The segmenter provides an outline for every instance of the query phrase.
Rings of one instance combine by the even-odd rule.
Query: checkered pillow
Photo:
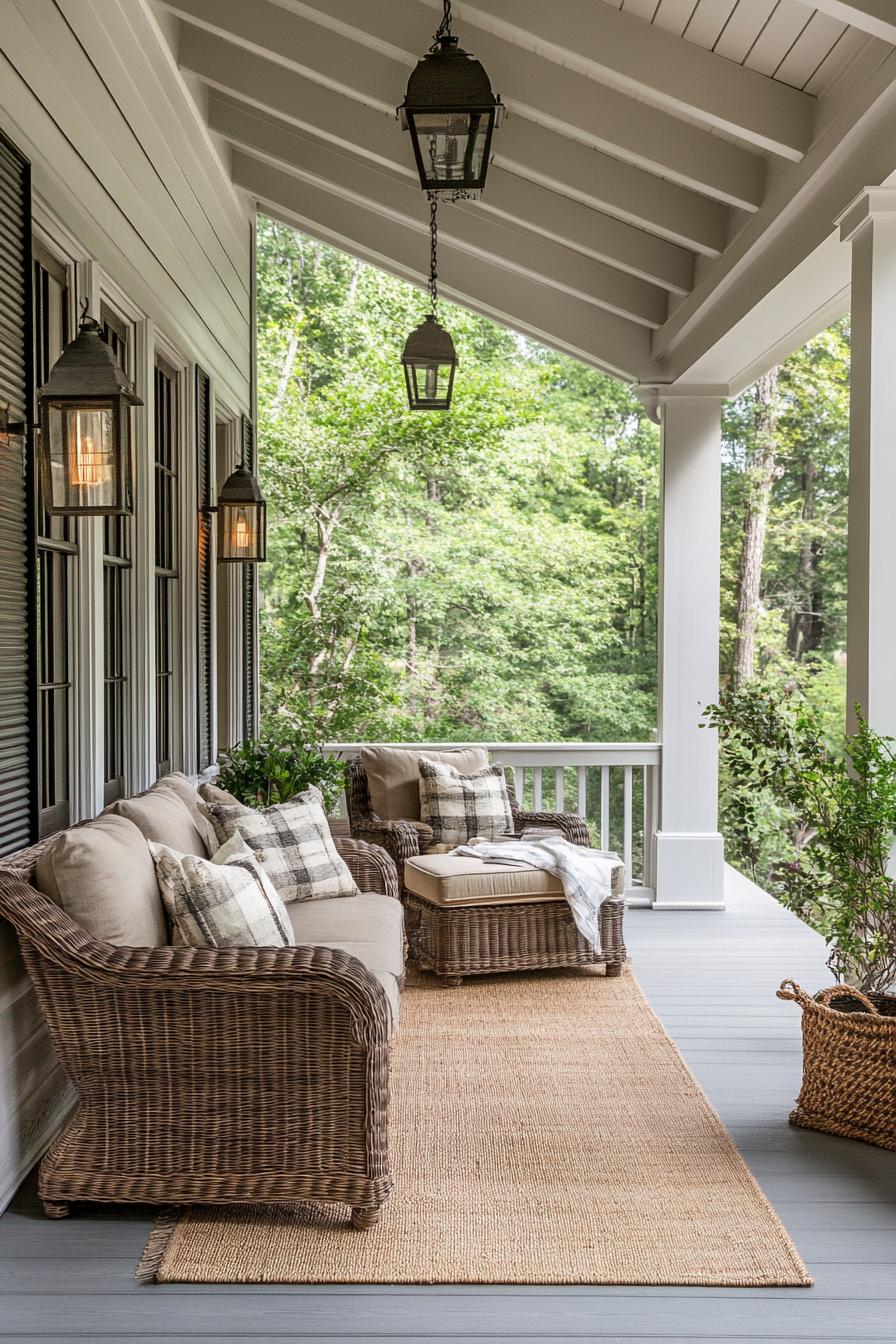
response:
[[[147,841],[155,864],[160,891],[173,928],[175,942],[197,947],[288,946],[294,942],[289,918],[284,905],[242,837],[234,836],[208,860],[191,854],[183,854],[155,842]]]
[[[433,828],[433,844],[463,844],[475,836],[491,838],[514,830],[503,764],[494,764],[468,775],[462,775],[452,766],[420,758],[420,785],[421,818]]]
[[[336,849],[327,822],[320,791],[311,787],[286,803],[259,810],[248,810],[219,803],[200,802],[200,808],[209,819],[221,844],[236,834],[240,834],[253,852],[281,898],[285,902],[358,895],[358,889],[347,866]]]

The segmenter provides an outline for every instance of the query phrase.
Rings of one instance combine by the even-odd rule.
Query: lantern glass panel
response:
[[[494,113],[475,111],[412,111],[408,109],[407,118],[415,144],[422,186],[427,190],[466,189],[477,190],[482,188]]]
[[[405,363],[405,371],[410,409],[449,409],[452,391],[455,363],[446,361],[440,362],[423,360]]]
[[[41,449],[46,504],[52,514],[121,514],[129,512],[129,409],[127,403],[114,399],[78,402],[47,400],[41,406]]]
[[[266,505],[262,502],[223,502],[219,503],[218,561],[251,563],[265,560],[265,541]]]

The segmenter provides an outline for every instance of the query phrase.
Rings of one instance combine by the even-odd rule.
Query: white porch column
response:
[[[716,732],[699,726],[704,707],[718,696],[721,484],[721,395],[718,390],[660,389],[662,445],[659,600],[659,725],[662,748],[660,822],[656,840],[656,909],[723,908],[723,842],[718,830],[718,752]]]
[[[896,574],[896,527],[893,520],[896,503],[896,188],[867,188],[839,219],[841,241],[852,243],[852,330],[848,542],[847,674],[847,724],[855,729],[854,705],[858,702],[865,717],[877,731],[896,736],[896,600],[893,581]]]

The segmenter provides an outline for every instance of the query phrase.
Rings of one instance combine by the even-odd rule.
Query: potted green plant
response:
[[[832,743],[818,714],[794,683],[779,691],[758,682],[728,690],[706,712],[705,721],[719,730],[725,828],[741,861],[786,905],[823,934],[829,947],[828,964],[839,983],[812,997],[792,981],[782,983],[778,996],[797,1001],[803,1010],[804,1077],[792,1123],[896,1148],[896,997],[886,992],[896,983],[896,883],[890,867],[896,836],[896,757],[893,740],[872,730],[856,707],[857,730]],[[769,828],[775,828],[780,853],[769,862]],[[763,853],[765,872],[756,872]]]
[[[298,793],[313,786],[320,790],[327,811],[332,812],[338,804],[345,782],[345,764],[338,758],[324,754],[319,746],[305,743],[300,732],[283,725],[269,730],[261,737],[248,739],[221,753],[218,759],[219,771],[216,782],[248,806],[263,807],[287,801]]]

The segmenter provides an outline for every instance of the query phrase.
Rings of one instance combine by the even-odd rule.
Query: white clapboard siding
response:
[[[144,6],[124,0],[76,0],[4,0],[0,68],[0,126],[31,160],[34,188],[116,285],[163,331],[209,371],[230,402],[248,410],[251,404],[251,279],[252,225],[245,207],[226,176],[171,61],[170,52]]]
[[[169,48],[150,7],[137,0],[0,0],[0,127],[31,162],[33,188],[44,208],[97,264],[106,285],[119,291],[173,344],[210,374],[217,396],[237,412],[252,413],[252,223],[245,204],[232,185],[178,73]],[[0,923],[0,1210],[47,1144],[72,1100],[71,1088],[56,1061],[11,929]]]

